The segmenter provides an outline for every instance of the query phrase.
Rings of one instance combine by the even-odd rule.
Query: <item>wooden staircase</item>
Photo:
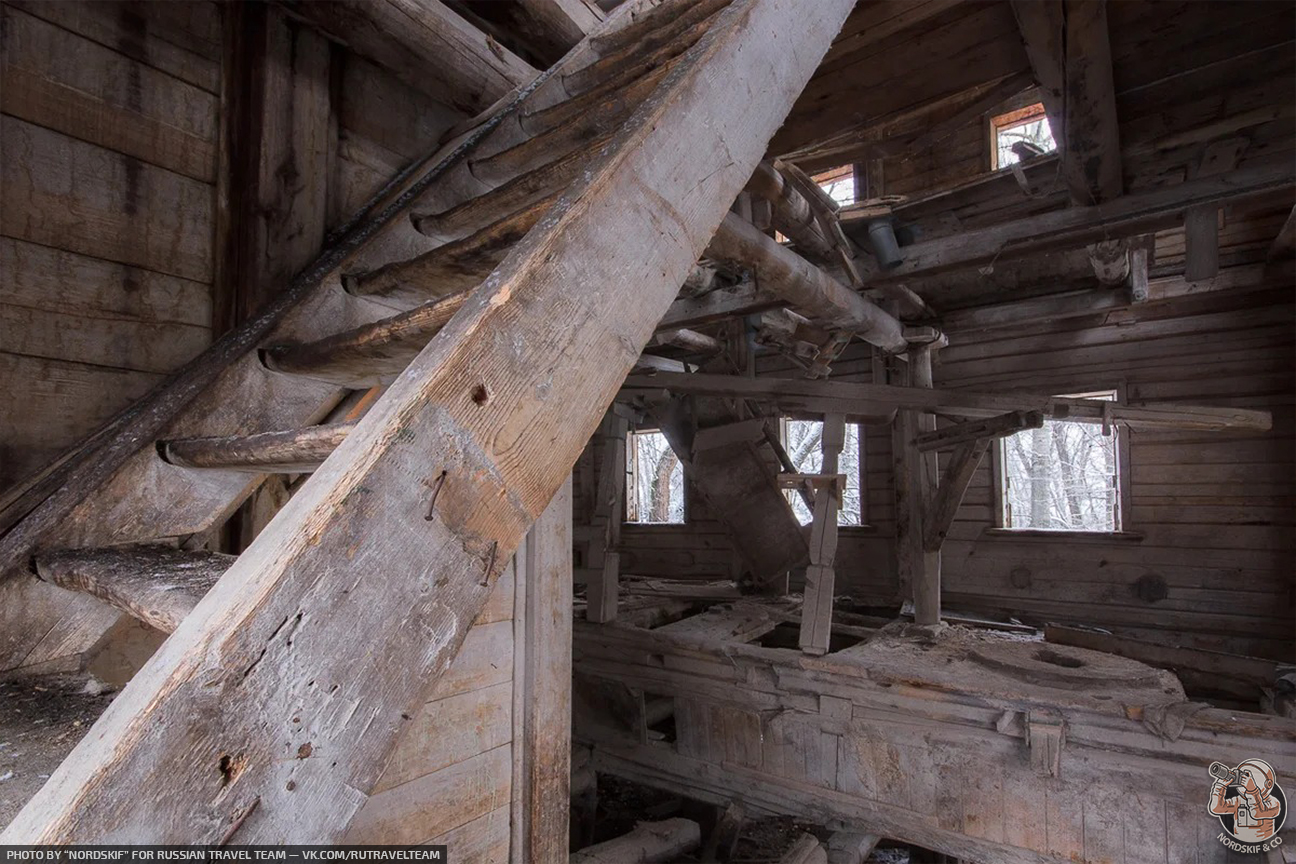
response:
[[[622,9],[560,62],[392,184],[259,317],[225,337],[26,494],[0,543],[0,650],[12,668],[88,648],[115,617],[99,600],[173,633],[2,836],[4,843],[217,842],[241,811],[239,842],[335,841],[371,790],[407,713],[436,684],[527,528],[549,502],[845,18],[854,0],[637,0]],[[269,473],[313,471],[311,478],[238,559],[196,550]],[[387,388],[357,420],[353,390]],[[303,749],[329,753],[328,759],[300,759]]]

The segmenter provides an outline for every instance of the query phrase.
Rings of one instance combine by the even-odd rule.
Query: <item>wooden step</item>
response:
[[[293,430],[264,432],[250,435],[184,438],[158,442],[158,451],[167,462],[183,467],[238,470],[257,474],[274,473],[312,473],[344,439],[356,425],[355,421],[312,426]]]
[[[98,549],[71,549],[39,553],[36,558],[37,575],[43,580],[66,589],[90,594],[164,632],[173,632],[199,601],[234,562],[237,556],[206,552],[193,552],[160,546],[139,545]]]
[[[314,342],[273,346],[262,351],[262,360],[268,368],[336,383],[347,387],[362,388],[389,382],[402,372],[432,338],[464,304],[470,292],[464,291],[427,303],[381,321],[355,328]]]
[[[556,193],[508,214],[467,237],[444,245],[409,260],[394,262],[372,271],[345,275],[342,283],[347,291],[358,296],[379,296],[388,301],[411,305],[455,294],[476,287],[502,261],[509,251],[534,225],[558,197]]]
[[[571,183],[590,162],[591,156],[603,140],[595,140],[579,151],[571,153],[542,165],[490,191],[440,211],[416,210],[410,218],[418,231],[428,237],[444,241],[462,239],[497,222],[509,214],[520,212],[537,205],[551,203],[554,196]]]

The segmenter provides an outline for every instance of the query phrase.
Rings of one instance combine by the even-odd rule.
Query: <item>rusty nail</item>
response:
[[[448,472],[444,469],[437,477],[433,485],[432,495],[427,512],[425,516],[425,521],[432,521],[434,517],[434,510],[436,502],[442,488]]]
[[[259,804],[260,800],[258,795],[242,812],[234,821],[217,845],[224,846],[230,841]]]
[[[498,549],[498,541],[493,541],[492,544],[489,557],[483,578],[479,585],[484,586],[489,585],[490,574],[494,567]]]

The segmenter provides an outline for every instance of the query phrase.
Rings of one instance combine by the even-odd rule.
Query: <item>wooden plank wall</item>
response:
[[[1138,433],[1130,437],[1130,507],[1125,527],[1144,536],[1107,542],[1055,539],[1044,541],[986,534],[993,525],[990,462],[984,462],[974,480],[945,545],[943,567],[946,602],[951,607],[1102,625],[1142,638],[1169,641],[1179,633],[1192,634],[1186,644],[1277,658],[1291,654],[1293,521],[1296,489],[1293,351],[1296,347],[1290,286],[1272,282],[1243,289],[1185,297],[1132,310],[1024,328],[973,333],[950,332],[950,346],[937,355],[935,382],[938,387],[1064,393],[1123,385],[1131,403],[1175,402],[1260,408],[1274,412],[1275,429],[1262,435]],[[838,549],[839,591],[865,603],[890,603],[896,600],[892,541],[894,531],[889,432],[885,427],[866,427],[863,482],[869,528],[842,527]],[[693,512],[686,526],[628,526],[623,535],[624,572],[655,576],[724,578],[727,541],[718,524]],[[871,358],[863,346],[855,346],[834,367],[837,381],[871,381]],[[760,362],[760,374],[795,377],[796,369],[774,357]]]
[[[514,617],[514,598],[519,556],[500,578],[487,604],[472,626],[461,649],[430,700],[415,714],[399,741],[372,796],[353,819],[345,842],[363,844],[447,844],[453,861],[478,864],[504,864],[509,858],[512,781]]]
[[[243,317],[264,298],[254,287],[223,284],[224,230],[219,217],[230,179],[221,157],[225,107],[222,85],[223,24],[220,3],[198,0],[161,3],[14,0],[0,4],[4,35],[0,97],[0,180],[6,201],[0,219],[0,401],[23,409],[0,413],[0,492],[38,470],[201,351],[218,331]],[[442,133],[464,116],[345,49],[307,32],[318,61],[298,58],[302,25],[271,8],[268,24],[292,43],[279,52],[271,38],[267,98],[293,110],[258,129],[263,148],[292,157],[292,165],[271,165],[248,212],[275,214],[260,231],[268,260],[282,244],[294,247],[289,258],[309,260],[319,248],[324,228],[338,226],[399,170],[432,151]],[[271,260],[244,273],[277,272]],[[321,213],[296,213],[302,202]],[[299,130],[298,114],[313,125]]]
[[[0,217],[0,399],[11,408],[0,414],[0,490],[32,472],[151,388],[210,342],[222,28],[217,4],[208,2],[154,4],[13,2],[1,5],[4,85],[0,92],[0,176],[6,202]]]

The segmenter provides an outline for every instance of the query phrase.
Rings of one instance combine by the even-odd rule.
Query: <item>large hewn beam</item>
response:
[[[835,330],[854,331],[861,339],[893,353],[904,350],[907,344],[903,336],[901,323],[870,300],[851,290],[823,270],[785,248],[761,232],[751,223],[734,214],[728,214],[707,250],[708,257],[739,262],[751,268],[761,289],[779,296],[812,320],[826,322]]]
[[[849,0],[804,4],[790,0],[737,0],[693,50],[693,55],[644,106],[538,230],[532,231],[410,367],[122,692],[88,735],[2,835],[3,843],[213,843],[227,839],[237,821],[237,843],[335,841],[366,798],[411,710],[439,680],[521,538],[564,481],[602,414],[852,5]],[[738,80],[763,96],[756,101],[732,98]]]
[[[1179,225],[1186,210],[1197,205],[1221,205],[1256,198],[1294,185],[1296,172],[1289,163],[1282,162],[1244,168],[1138,194],[1125,195],[1103,204],[1056,211],[904,247],[905,260],[899,267],[878,276],[873,282],[898,281],[962,269],[1058,249],[1079,248],[1098,241],[1135,236]]]
[[[1063,175],[1075,202],[1083,205],[1098,204],[1121,195],[1123,188],[1119,134],[1105,0],[1013,0],[1012,7],[1039,85],[1052,132],[1062,154]]]
[[[289,10],[365,58],[384,67],[410,86],[472,114],[485,108],[517,87],[530,82],[539,72],[458,15],[438,0],[298,0],[284,4]]]
[[[1101,400],[1056,398],[1051,396],[1019,393],[993,394],[974,391],[767,377],[750,378],[730,375],[661,373],[649,376],[632,376],[626,379],[621,392],[628,396],[669,392],[679,395],[689,394],[771,401],[788,410],[812,413],[844,413],[849,416],[879,416],[896,409],[975,417],[990,417],[1014,411],[1041,411],[1048,417],[1086,423],[1118,422],[1138,429],[1175,429],[1267,431],[1273,425],[1271,412],[1226,407],[1161,404],[1142,406],[1130,406]]]

